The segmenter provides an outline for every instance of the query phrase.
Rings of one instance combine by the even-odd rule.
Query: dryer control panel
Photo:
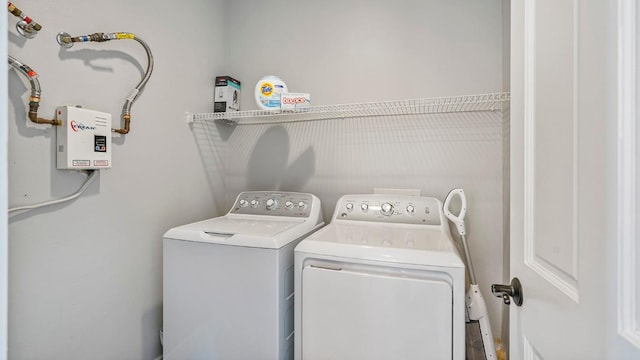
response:
[[[249,192],[243,192],[239,194],[232,208],[229,213],[234,214],[266,215],[273,216],[300,217],[309,217],[312,212],[312,207],[316,206],[313,195],[306,193],[284,192],[260,191],[251,191]]]
[[[338,200],[334,214],[334,219],[409,224],[441,225],[441,215],[442,204],[438,199],[429,197],[377,194],[358,194],[354,195],[345,195]]]

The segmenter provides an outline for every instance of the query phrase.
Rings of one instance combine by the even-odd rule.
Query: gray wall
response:
[[[77,105],[111,113],[118,120],[124,100],[141,78],[146,62],[144,50],[137,42],[129,40],[78,44],[67,50],[60,49],[54,37],[61,30],[76,35],[98,32],[133,32],[148,43],[155,57],[155,70],[146,88],[133,106],[131,133],[113,141],[113,169],[102,171],[83,196],[72,202],[13,216],[9,219],[9,359],[152,359],[160,354],[159,331],[161,326],[162,278],[161,236],[169,227],[219,214],[216,202],[223,190],[209,174],[221,172],[202,160],[193,133],[184,120],[184,111],[211,111],[213,77],[224,69],[224,1],[196,0],[181,3],[147,0],[106,2],[79,0],[57,2],[34,0],[16,4],[44,27],[36,38],[26,41],[15,32],[15,17],[9,15],[8,53],[37,70],[43,91],[39,116],[51,118],[57,105]],[[9,145],[9,205],[13,207],[61,197],[76,191],[85,178],[82,173],[55,169],[55,130],[47,126],[38,129],[26,124],[26,105],[29,94],[29,83],[12,69],[8,74],[9,90],[8,119]]]
[[[312,105],[422,98],[497,92],[503,90],[503,27],[501,2],[492,0],[420,1],[352,1],[292,2],[273,0],[267,2],[229,1],[228,18],[229,48],[227,57],[229,73],[243,81],[242,105],[244,109],[256,109],[253,93],[255,85],[262,76],[270,74],[281,76],[291,91],[311,93]],[[490,295],[489,285],[503,279],[503,139],[502,113],[367,118],[271,125],[215,126],[226,152],[227,204],[241,190],[275,189],[314,192],[323,202],[325,220],[329,221],[338,196],[350,193],[370,193],[375,188],[403,188],[420,189],[423,195],[444,199],[449,189],[463,187],[470,202],[468,216],[468,238],[478,279],[488,303],[495,335],[500,336],[501,303]]]
[[[448,0],[403,0],[392,2],[385,0],[357,0],[299,1],[272,0],[268,1],[230,1],[228,11],[229,37],[227,62],[229,71],[243,81],[242,101],[245,109],[257,109],[253,95],[255,85],[262,76],[271,74],[280,76],[287,84],[290,91],[312,93],[312,104],[318,105],[434,97],[492,92],[500,92],[502,83],[501,2],[493,0]]]
[[[147,41],[154,52],[157,67],[144,93],[133,106],[132,133],[114,141],[113,169],[103,171],[85,195],[70,203],[14,216],[9,219],[10,252],[9,347],[11,359],[151,359],[159,355],[158,331],[161,325],[161,234],[170,227],[223,213],[239,190],[269,189],[312,192],[321,197],[327,222],[340,194],[370,192],[375,187],[415,188],[442,200],[451,187],[464,187],[470,202],[468,230],[476,269],[485,296],[489,298],[488,284],[502,280],[503,232],[502,160],[504,155],[502,117],[496,113],[360,119],[277,125],[231,126],[209,122],[186,125],[183,112],[211,112],[212,76],[227,73],[243,81],[243,109],[254,109],[253,89],[259,78],[270,73],[283,77],[291,91],[311,92],[314,105],[500,92],[503,80],[501,3],[493,0],[415,1],[238,1],[190,0],[173,7],[168,3],[146,0],[105,4],[91,1],[67,0],[63,6],[40,0],[18,5],[45,27],[35,39],[27,41],[15,34],[13,18],[9,18],[9,53],[38,70],[43,88],[41,116],[51,118],[56,105],[78,105],[119,115],[122,103],[140,77],[145,61],[143,49],[133,41],[79,44],[62,51],[54,40],[57,32],[84,34],[100,31],[132,31]],[[28,83],[13,71],[9,71],[9,205],[14,206],[60,197],[77,190],[84,178],[83,174],[55,169],[55,130],[30,128],[25,122]],[[500,304],[488,299],[495,335],[499,334]]]

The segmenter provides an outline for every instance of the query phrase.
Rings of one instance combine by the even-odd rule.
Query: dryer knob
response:
[[[393,215],[394,209],[393,205],[387,202],[386,202],[381,205],[381,211],[382,215],[389,216]]]
[[[248,206],[248,201],[244,199],[241,199],[239,202],[240,207],[244,207]]]
[[[293,202],[291,201],[286,201],[285,206],[286,209],[292,209],[294,206]]]
[[[251,200],[250,204],[252,208],[256,208],[259,202],[257,201],[259,200],[254,199],[252,200]]]
[[[269,210],[274,210],[278,208],[278,204],[277,200],[273,199],[268,199],[266,202],[266,209]]]

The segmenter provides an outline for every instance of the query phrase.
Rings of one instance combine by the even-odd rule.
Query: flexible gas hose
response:
[[[41,25],[34,21],[30,17],[26,16],[23,11],[18,8],[10,2],[8,2],[8,11],[14,15],[22,20],[16,25],[21,35],[30,38],[34,37],[41,29]]]
[[[41,91],[40,84],[38,78],[39,75],[33,69],[17,60],[9,55],[8,60],[9,65],[13,66],[20,73],[27,77],[31,85],[31,94],[29,100],[29,112],[28,116],[31,121],[35,123],[42,124],[61,125],[61,121],[57,120],[51,120],[40,118],[38,117],[38,113]]]
[[[58,43],[62,46],[67,48],[72,46],[75,42],[87,42],[91,41],[98,42],[103,42],[113,40],[131,39],[136,41],[143,46],[147,56],[147,68],[144,75],[141,80],[126,100],[123,106],[122,117],[124,125],[122,129],[111,129],[115,133],[126,134],[130,131],[131,110],[131,106],[138,96],[140,91],[144,88],[150,77],[153,70],[154,62],[153,56],[149,47],[143,40],[131,33],[119,32],[114,33],[95,33],[88,35],[73,37],[65,33],[58,34]]]

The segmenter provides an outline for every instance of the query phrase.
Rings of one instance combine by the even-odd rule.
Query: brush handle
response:
[[[455,224],[458,231],[461,236],[466,234],[465,224],[464,219],[466,214],[467,208],[467,202],[464,190],[460,188],[457,188],[450,191],[446,198],[444,203],[443,210],[445,215],[451,222]],[[454,215],[449,208],[451,200],[457,196],[460,197],[461,203],[461,207],[460,211],[458,215]]]

